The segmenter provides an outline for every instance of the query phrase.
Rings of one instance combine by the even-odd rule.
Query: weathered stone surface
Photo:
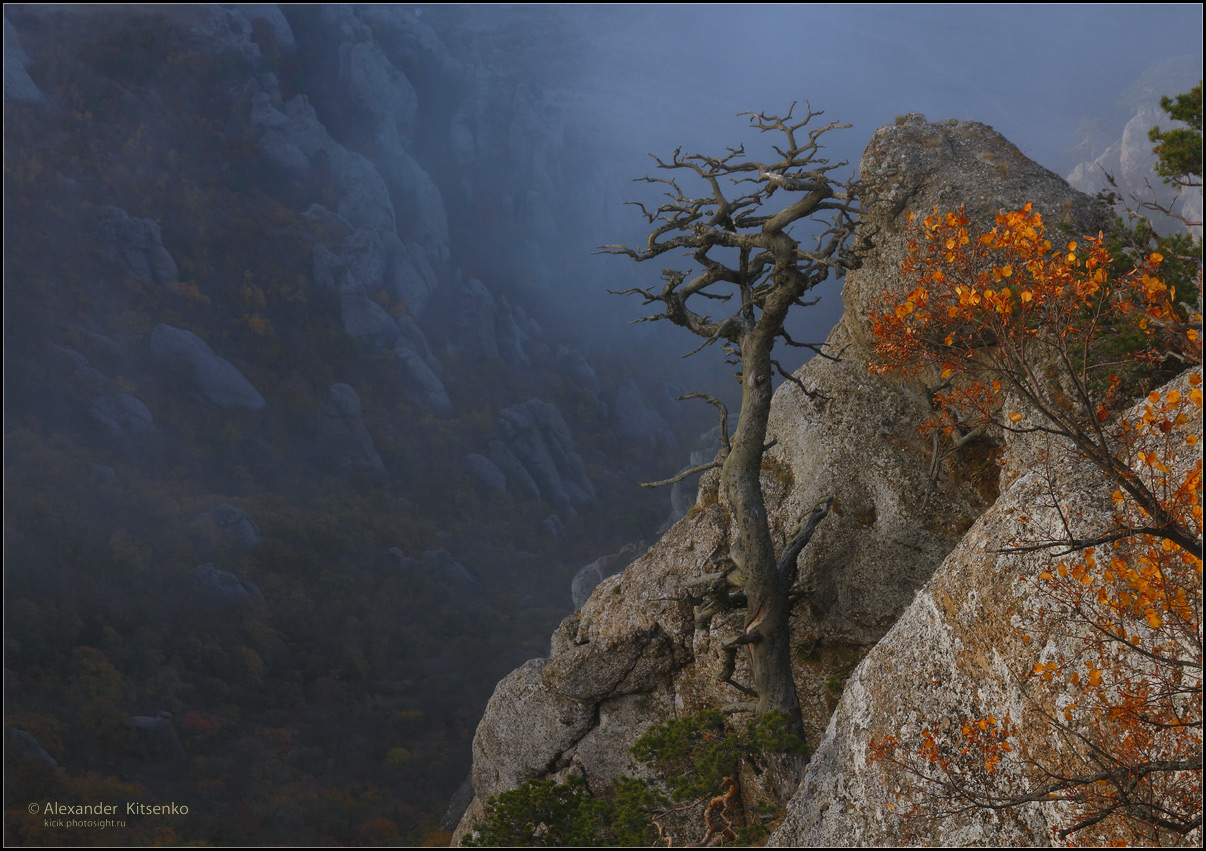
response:
[[[675,645],[657,626],[620,636],[607,636],[593,642],[577,646],[551,659],[542,671],[542,680],[550,690],[561,696],[594,703],[631,693],[651,691],[663,676],[676,665]]]
[[[1145,200],[1152,199],[1189,221],[1198,222],[1202,220],[1202,187],[1178,190],[1152,178],[1157,159],[1148,133],[1152,127],[1159,126],[1164,130],[1186,126],[1178,121],[1173,121],[1159,105],[1159,97],[1163,92],[1149,90],[1149,98],[1136,105],[1134,113],[1125,126],[1120,137],[1092,160],[1080,163],[1069,173],[1068,182],[1081,191],[1094,194],[1106,188]],[[1170,88],[1168,92],[1187,91],[1200,79],[1200,70],[1185,69],[1188,73],[1181,78],[1185,81]],[[1200,237],[1201,225],[1189,228]],[[1106,175],[1114,178],[1114,187],[1109,186]]]
[[[330,389],[320,411],[317,438],[320,449],[336,469],[347,471],[373,471],[384,472],[384,465],[362,420],[359,397],[353,388],[345,384],[334,384]]]
[[[367,227],[381,234],[396,233],[396,219],[392,201],[384,180],[372,163],[361,154],[348,150],[330,137],[305,95],[298,95],[287,103],[282,102],[277,81],[273,75],[265,74],[256,78],[252,85],[257,87],[249,93],[250,108],[248,118],[250,131],[266,155],[288,171],[301,175],[313,167],[326,171],[339,189],[334,211],[355,228]]]
[[[498,427],[512,454],[528,472],[539,488],[540,497],[555,507],[566,509],[589,502],[595,498],[594,488],[587,477],[582,459],[574,449],[572,436],[556,405],[533,398],[525,403],[503,409],[497,416]],[[510,472],[498,459],[494,459],[505,472]]]
[[[1060,502],[1077,506],[1070,534],[1088,538],[1112,527],[1114,485],[1067,447],[1053,447],[1050,465],[1024,473],[964,537],[890,631],[863,660],[848,682],[784,821],[769,843],[778,846],[875,845],[1046,845],[1049,825],[1061,822],[1051,805],[1032,804],[1017,810],[1018,819],[998,818],[991,811],[975,810],[942,819],[900,820],[885,804],[903,813],[930,794],[915,778],[889,762],[868,760],[868,744],[887,734],[906,742],[933,723],[952,731],[968,719],[1008,715],[1018,729],[1027,730],[1027,756],[1035,765],[1013,757],[1001,767],[1017,789],[1032,788],[1044,779],[1041,766],[1060,772],[1061,755],[1041,732],[1077,692],[1068,684],[1028,685],[1016,672],[1029,672],[1037,661],[1078,655],[1081,636],[1069,622],[1068,632],[1048,634],[1045,642],[1025,642],[1016,628],[1037,623],[1041,612],[1059,617],[1058,602],[1035,592],[1028,580],[1048,566],[1047,553],[1000,553],[1000,547],[1018,539],[1062,534],[1063,520],[1050,499],[1053,484]],[[1200,454],[1184,443],[1172,467],[1181,475],[1200,459]],[[1184,394],[1189,391],[1188,373],[1168,385]],[[1186,425],[1201,440],[1201,420]]]
[[[172,375],[182,388],[201,401],[219,408],[241,407],[251,411],[258,411],[267,406],[263,397],[232,364],[219,356],[203,341],[192,332],[161,324],[154,328],[150,337],[149,351],[152,363]]]
[[[492,695],[473,741],[473,785],[478,800],[484,800],[555,768],[564,750],[579,740],[594,723],[594,707],[550,693],[540,677],[545,660],[531,660],[500,682]]]

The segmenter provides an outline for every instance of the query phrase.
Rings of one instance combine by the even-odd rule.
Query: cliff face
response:
[[[829,351],[842,351],[840,362],[817,358],[795,373],[807,388],[823,392],[829,399],[811,400],[790,384],[779,389],[774,400],[768,436],[778,441],[764,463],[763,483],[773,536],[783,543],[815,504],[834,496],[833,510],[800,558],[800,576],[812,593],[792,620],[796,678],[810,743],[821,741],[832,751],[843,730],[828,722],[836,700],[826,685],[831,676],[846,677],[901,616],[949,553],[981,545],[972,526],[1007,484],[1029,466],[1025,446],[1006,447],[1005,482],[999,482],[992,438],[952,459],[931,479],[932,446],[916,429],[930,414],[926,397],[912,388],[868,374],[870,312],[914,286],[897,278],[906,247],[903,227],[908,211],[953,210],[963,205],[976,226],[989,224],[997,212],[1032,202],[1049,222],[1068,221],[1077,233],[1098,229],[1105,212],[985,125],[950,121],[935,124],[913,114],[876,132],[862,159],[863,221],[875,228],[875,250],[844,284],[845,313],[828,338]],[[721,646],[741,629],[741,615],[714,618],[707,629],[695,630],[692,608],[683,599],[683,587],[698,575],[713,549],[734,536],[714,471],[702,477],[696,506],[639,560],[599,585],[580,611],[565,620],[553,636],[548,659],[531,660],[498,684],[474,740],[473,785],[477,795],[453,841],[479,817],[481,802],[528,779],[582,773],[594,792],[605,794],[617,773],[636,773],[626,754],[633,741],[651,724],[733,702],[739,693],[716,679],[723,662]],[[817,841],[849,845],[841,821]],[[817,820],[799,805],[792,812],[802,826]],[[821,808],[837,794],[829,788],[809,805]],[[926,647],[927,635],[919,632],[898,639]],[[833,784],[849,766],[844,763],[824,776]],[[812,840],[797,827],[783,842]],[[909,668],[892,664],[882,669],[887,678]],[[966,580],[969,588],[984,587],[983,578]],[[739,660],[736,680],[749,676]],[[808,783],[822,782],[811,768]],[[841,705],[852,703],[849,687]]]
[[[1014,759],[1002,764],[1013,789],[1032,789],[1049,779],[1042,770],[1074,776],[1078,772],[1052,734],[1049,720],[1084,694],[1066,683],[1044,687],[1026,679],[1036,663],[1059,658],[1077,658],[1082,637],[1076,629],[1060,630],[1025,641],[1022,630],[1061,614],[1057,601],[1035,592],[1031,580],[1049,565],[1046,553],[1010,554],[997,551],[1020,539],[1035,538],[1037,530],[1058,530],[1062,521],[1051,496],[1077,507],[1071,533],[1086,539],[1112,527],[1114,484],[1065,447],[1051,447],[1052,463],[1023,473],[960,541],[886,636],[869,653],[851,677],[784,820],[769,844],[780,846],[870,846],[896,844],[979,845],[1047,845],[1051,829],[1068,825],[1068,811],[1055,804],[1033,804],[1000,813],[975,809],[941,819],[901,818],[933,792],[892,762],[871,760],[869,744],[889,734],[905,742],[933,724],[952,732],[971,719],[1008,715],[1017,729],[1028,732],[1028,760]],[[1178,477],[1200,460],[1200,453],[1182,439],[1180,456],[1171,462]],[[1189,393],[1188,372],[1161,389]],[[1184,434],[1201,437],[1202,423],[1198,418],[1186,425]]]

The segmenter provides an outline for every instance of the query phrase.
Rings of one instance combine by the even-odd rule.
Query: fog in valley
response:
[[[875,129],[910,113],[990,124],[1038,163],[1096,192],[1100,163],[1143,175],[1123,141],[1129,123],[1159,121],[1158,97],[1187,91],[1202,78],[1200,5],[926,6],[795,5],[43,6],[5,6],[5,488],[6,844],[415,844],[446,841],[464,806],[472,735],[496,681],[527,659],[547,654],[549,635],[603,577],[621,571],[694,503],[694,482],[652,491],[637,486],[714,457],[714,410],[673,397],[698,390],[739,404],[739,386],[717,345],[684,359],[701,341],[667,322],[633,322],[651,309],[609,292],[656,285],[669,257],[640,264],[599,250],[602,245],[643,246],[650,230],[632,201],[659,204],[654,153],[775,155],[744,112],[800,116],[852,125],[822,136],[837,177],[850,180]],[[189,816],[131,821],[120,833],[57,832],[29,807],[31,801],[185,803]],[[829,279],[787,325],[794,339],[821,344],[842,313],[841,281]],[[807,350],[777,350],[785,368],[799,368]]]

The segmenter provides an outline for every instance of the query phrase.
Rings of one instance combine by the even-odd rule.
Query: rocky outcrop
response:
[[[892,811],[906,813],[927,794],[913,777],[891,762],[869,760],[869,744],[888,734],[905,741],[933,723],[952,731],[969,719],[1008,715],[1018,729],[1041,731],[1076,694],[1069,684],[1036,687],[1023,676],[1042,660],[1078,657],[1081,636],[1072,630],[1047,634],[1045,643],[1026,641],[1017,627],[1060,615],[1059,602],[1035,591],[1029,579],[1048,567],[1047,553],[1001,553],[1002,544],[1040,534],[1039,529],[1062,535],[1063,514],[1052,504],[1051,489],[1077,505],[1070,534],[1089,539],[1112,526],[1114,484],[1067,447],[1054,448],[1049,465],[1023,474],[975,524],[892,628],[851,676],[786,817],[769,844],[788,847],[850,845],[1045,845],[1061,814],[1049,805],[1032,804],[1018,809],[1016,820],[975,809],[942,819],[903,819]],[[1015,789],[1030,788],[1047,779],[1041,772],[1044,764],[1058,776],[1062,757],[1041,735],[1030,735],[1032,766],[1016,758],[1003,768]],[[1201,456],[1181,440],[1182,453],[1173,468],[1182,476]],[[1188,373],[1164,388],[1189,393]],[[1200,419],[1184,425],[1200,445],[1202,426]]]
[[[175,730],[172,718],[172,713],[164,711],[155,716],[133,716],[130,720],[135,736],[138,749],[147,757],[169,760],[183,757],[185,753]]]
[[[916,429],[931,413],[926,394],[868,373],[871,339],[869,317],[885,300],[913,288],[897,274],[907,248],[903,229],[907,212],[964,208],[976,223],[989,223],[999,210],[1033,202],[1049,222],[1067,221],[1074,230],[1096,230],[1101,211],[1054,174],[1026,159],[1016,148],[986,125],[952,121],[933,123],[912,114],[876,132],[862,160],[863,220],[874,234],[875,248],[859,271],[848,274],[844,290],[845,313],[826,344],[841,360],[815,359],[795,373],[802,385],[825,396],[811,397],[787,383],[774,396],[767,436],[777,443],[766,453],[762,481],[773,538],[784,544],[814,507],[832,497],[832,509],[799,559],[800,582],[810,592],[792,619],[793,665],[809,742],[820,741],[837,699],[826,683],[849,674],[866,652],[890,630],[943,561],[997,496],[997,469],[991,460],[994,443],[973,447],[930,479],[931,445]],[[700,630],[683,592],[717,548],[730,547],[735,534],[719,489],[718,471],[704,474],[695,504],[649,551],[620,574],[602,580],[585,603],[554,634],[547,660],[535,660],[503,682],[491,700],[475,740],[473,778],[479,800],[525,778],[581,772],[594,790],[606,793],[608,772],[624,770],[625,757],[615,758],[651,723],[733,702],[739,693],[716,679],[723,666],[722,644],[739,634],[743,614],[718,615]],[[549,740],[500,726],[514,719],[521,697],[523,711],[569,719]],[[583,726],[584,709],[610,721]],[[471,808],[459,830],[467,830],[479,809]],[[742,682],[749,674],[740,658],[735,677]],[[829,842],[849,845],[849,838],[833,833]]]
[[[594,589],[602,580],[619,572],[647,550],[647,544],[643,541],[628,544],[618,552],[601,557],[580,569],[573,577],[571,591],[575,609],[579,609],[586,603]]]
[[[135,397],[124,393],[116,393],[111,395],[93,397],[90,401],[89,412],[94,422],[109,436],[120,439],[129,438],[134,439],[150,437],[156,433],[153,417],[145,404]]]
[[[202,516],[213,522],[226,540],[235,545],[247,549],[255,548],[261,541],[258,527],[246,511],[226,503],[221,503],[207,512]]]
[[[118,207],[104,206],[96,211],[95,226],[105,239],[110,255],[122,262],[130,276],[140,281],[153,281],[158,285],[166,287],[176,282],[179,277],[177,265],[162,243],[161,227],[150,218],[133,218]]]
[[[1069,174],[1068,183],[1083,191],[1093,193],[1109,188],[1106,174],[1113,178],[1117,190],[1143,201],[1153,200],[1190,221],[1200,222],[1202,218],[1202,191],[1199,187],[1178,192],[1152,177],[1157,160],[1148,132],[1157,125],[1165,130],[1185,125],[1181,122],[1171,120],[1166,112],[1159,107],[1159,94],[1153,91],[1147,99],[1136,106],[1134,114],[1126,124],[1119,138],[1093,160],[1080,163]],[[1200,236],[1201,228],[1198,224],[1195,232]],[[1171,223],[1174,228],[1180,223]]]
[[[195,602],[214,609],[224,610],[241,607],[255,600],[263,601],[263,595],[255,584],[246,580],[241,580],[230,572],[218,569],[211,563],[205,563],[192,570],[189,575],[190,605]]]
[[[221,409],[240,407],[253,412],[266,408],[265,400],[236,367],[218,355],[202,340],[191,332],[164,324],[156,325],[150,336],[149,349],[151,363],[171,376],[179,386],[199,401]]]
[[[503,409],[497,416],[498,429],[505,441],[507,451],[492,459],[508,476],[515,467],[506,456],[515,459],[528,474],[538,489],[539,496],[554,507],[567,509],[590,502],[595,498],[594,487],[586,476],[584,463],[574,448],[572,436],[557,406],[535,398],[525,403]]]
[[[411,576],[429,576],[444,580],[448,580],[465,585],[470,585],[477,581],[470,571],[458,561],[445,549],[424,552],[420,560],[405,555],[399,547],[391,547],[382,557],[381,562],[384,567],[396,570]]]
[[[317,441],[321,452],[336,470],[350,472],[385,471],[384,465],[363,422],[359,397],[353,388],[345,384],[336,384],[331,386],[320,410],[317,434]]]
[[[5,17],[3,24],[4,30],[4,99],[37,103],[45,102],[46,98],[31,77],[26,69],[29,59],[21,45],[19,37],[14,28]]]

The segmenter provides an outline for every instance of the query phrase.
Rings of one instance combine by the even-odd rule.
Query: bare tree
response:
[[[616,244],[602,247],[601,252],[625,255],[641,263],[677,251],[694,261],[699,271],[662,270],[664,286],[623,290],[658,306],[658,313],[635,321],[669,320],[704,339],[695,352],[719,342],[739,369],[737,376],[744,389],[735,434],[727,434],[727,411],[716,399],[696,393],[721,409],[721,457],[662,484],[714,467],[722,467],[722,486],[739,538],[732,552],[713,557],[721,582],[740,586],[746,608],[745,631],[730,647],[726,680],[756,699],[755,711],[760,717],[775,709],[787,712],[792,728],[800,729],[800,710],[790,666],[789,621],[797,556],[829,509],[827,501],[812,512],[778,557],[772,540],[760,480],[772,394],[772,369],[813,395],[771,356],[776,340],[809,349],[824,357],[836,357],[820,345],[793,341],[783,327],[790,309],[813,304],[805,296],[832,275],[838,277],[858,265],[854,244],[856,207],[853,187],[828,176],[846,163],[830,163],[822,154],[821,135],[846,126],[835,122],[809,129],[808,124],[820,114],[805,104],[806,116],[794,119],[795,103],[785,116],[743,113],[760,132],[779,134],[780,145],[771,145],[779,160],[765,163],[749,159],[743,145],[717,157],[675,151],[669,162],[650,154],[661,170],[680,173],[696,184],[707,184],[697,197],[680,187],[679,175],[638,179],[667,187],[666,200],[653,211],[637,203],[653,230],[643,251]],[[752,689],[732,682],[733,655],[741,645],[748,646],[754,683]],[[813,247],[803,248],[792,227],[831,216],[832,220],[812,229]],[[776,210],[770,201],[776,194],[788,202]],[[721,309],[719,319],[704,311],[709,306]]]

